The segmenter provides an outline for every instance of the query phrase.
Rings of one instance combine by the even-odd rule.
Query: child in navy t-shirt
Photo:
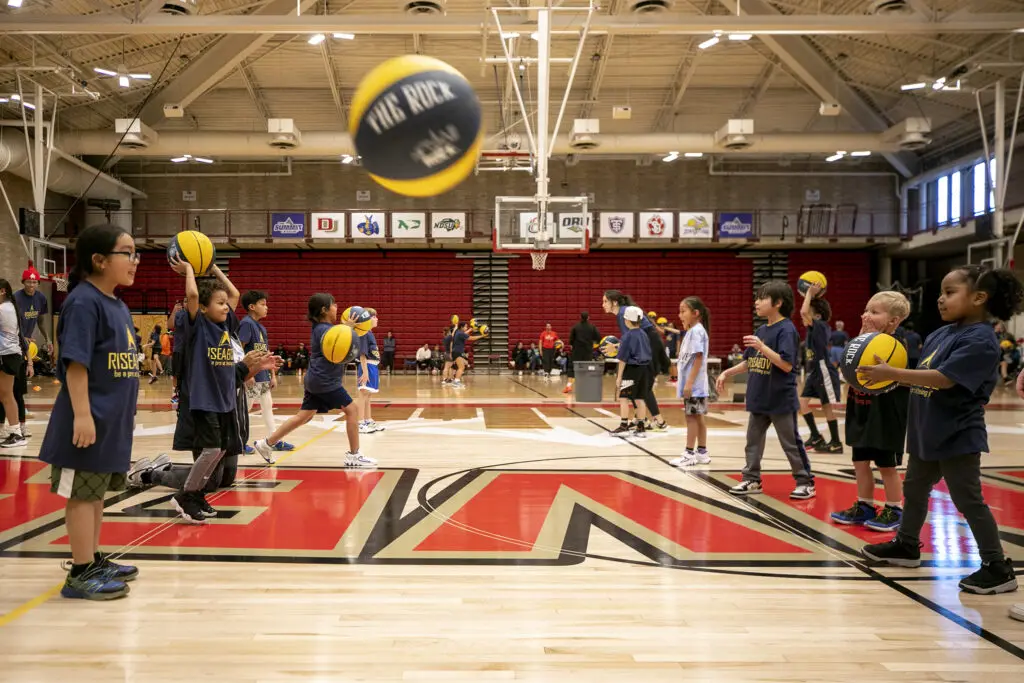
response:
[[[799,333],[789,317],[793,313],[794,299],[791,287],[783,281],[770,281],[761,286],[757,294],[755,305],[757,315],[767,319],[767,324],[761,326],[755,334],[744,337],[744,361],[722,372],[717,381],[717,389],[720,395],[725,391],[725,381],[731,376],[747,370],[746,407],[750,417],[747,431],[746,458],[742,481],[729,491],[736,496],[762,493],[761,469],[766,433],[769,427],[774,427],[797,484],[790,497],[796,499],[809,499],[815,496],[814,481],[809,461],[797,427],[798,398],[797,393],[797,377],[799,370]]]
[[[135,579],[139,573],[136,567],[112,563],[96,545],[106,492],[124,490],[130,462],[139,385],[138,349],[132,318],[127,306],[114,296],[115,288],[132,286],[139,258],[131,235],[115,225],[90,226],[79,235],[76,245],[76,265],[70,276],[70,292],[63,305],[57,331],[59,352],[56,370],[61,383],[38,457],[51,465],[51,491],[67,499],[66,522],[73,561],[61,591],[63,597],[105,600],[124,596],[129,592],[125,582]]]
[[[377,466],[376,460],[359,452],[359,419],[357,407],[342,385],[345,368],[344,363],[333,363],[323,354],[322,340],[324,336],[334,325],[337,318],[337,305],[333,296],[326,293],[318,293],[309,298],[307,318],[313,326],[310,347],[311,354],[304,382],[304,394],[300,411],[264,439],[255,442],[254,446],[266,460],[271,458],[274,446],[288,434],[307,423],[316,415],[341,409],[345,416],[349,450],[345,455],[345,467],[370,468]],[[353,344],[359,343],[354,339]]]
[[[622,335],[617,349],[618,367],[616,385],[620,402],[621,423],[611,434],[617,436],[627,436],[632,433],[638,437],[644,438],[646,429],[645,422],[646,405],[644,399],[650,390],[654,375],[652,369],[652,350],[648,336],[640,326],[645,319],[642,309],[636,306],[626,306],[623,318],[626,331]],[[635,413],[635,423],[630,425],[630,413]]]
[[[239,321],[238,336],[246,353],[253,351],[270,352],[268,333],[261,321],[268,316],[268,298],[265,292],[257,290],[250,290],[241,296],[241,304],[246,313]],[[246,387],[247,410],[251,410],[253,403],[259,402],[264,423],[268,433],[273,432],[276,427],[273,411],[272,391],[277,386],[277,373],[273,371],[261,371]],[[293,451],[295,446],[284,441],[280,441],[275,444],[275,451]],[[250,454],[255,450],[246,444],[245,453]],[[267,462],[273,463],[273,459]]]
[[[865,546],[861,552],[870,559],[904,567],[920,566],[920,534],[927,517],[931,490],[940,479],[944,479],[952,502],[968,524],[978,546],[983,567],[960,581],[959,588],[970,593],[987,594],[1016,591],[1017,583],[1012,565],[1004,554],[996,522],[983,496],[980,471],[981,453],[989,451],[984,407],[996,385],[1002,352],[990,320],[1007,320],[1024,309],[1024,287],[1012,271],[967,264],[948,273],[942,281],[938,306],[941,317],[948,324],[927,336],[917,369],[898,369],[878,360],[878,365],[861,367],[859,374],[870,382],[892,380],[910,387],[907,447],[909,458],[903,485],[904,509],[898,533],[890,542]]]

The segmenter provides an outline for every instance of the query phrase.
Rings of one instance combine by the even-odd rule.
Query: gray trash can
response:
[[[574,361],[574,397],[577,402],[590,402],[597,403],[602,401],[602,382],[604,370],[604,360],[599,361]]]

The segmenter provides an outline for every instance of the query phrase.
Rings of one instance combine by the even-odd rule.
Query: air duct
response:
[[[54,149],[46,189],[58,193],[78,197],[89,185],[98,171],[89,171],[89,166],[83,162],[68,156],[65,152]],[[31,181],[31,176],[28,153],[22,136],[0,140],[0,172],[8,172]],[[85,196],[91,198],[114,199],[120,200],[131,195],[145,197],[144,193],[104,173],[100,173]],[[103,155],[109,154],[109,148]]]
[[[325,158],[356,154],[350,137],[347,133],[318,131],[302,132],[302,145],[297,149],[276,149],[270,146],[271,136],[266,133],[248,132],[217,132],[161,131],[159,138],[144,150],[121,149],[118,154],[124,157],[156,157],[168,158],[184,153],[214,156],[219,159],[283,157],[304,158]],[[556,155],[589,154],[633,156],[666,153],[673,151],[712,154],[731,154],[739,151],[722,147],[713,133],[655,133],[651,134],[600,134],[592,136],[596,146],[591,150],[574,149],[571,144],[571,135],[562,135],[557,138],[554,150]],[[833,154],[837,149],[894,152],[901,149],[899,140],[876,133],[778,133],[746,135],[747,147],[741,151],[747,154]],[[58,145],[66,152],[78,155],[107,155],[117,143],[118,135],[105,131],[64,132],[58,139]]]

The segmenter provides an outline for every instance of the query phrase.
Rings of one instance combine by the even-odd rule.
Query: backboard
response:
[[[64,245],[38,238],[28,237],[29,249],[35,266],[43,279],[53,279],[54,275],[66,275],[68,271],[66,249]]]
[[[495,213],[493,237],[493,249],[495,253],[532,253],[537,252],[588,253],[595,218],[589,210],[587,196],[560,196],[550,197],[543,213],[539,202],[533,197],[497,196],[495,200]]]

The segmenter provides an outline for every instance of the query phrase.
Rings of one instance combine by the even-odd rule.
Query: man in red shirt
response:
[[[554,363],[555,351],[555,345],[559,338],[558,334],[552,330],[552,326],[549,322],[540,336],[540,345],[542,352],[543,369],[545,374],[550,375]]]

